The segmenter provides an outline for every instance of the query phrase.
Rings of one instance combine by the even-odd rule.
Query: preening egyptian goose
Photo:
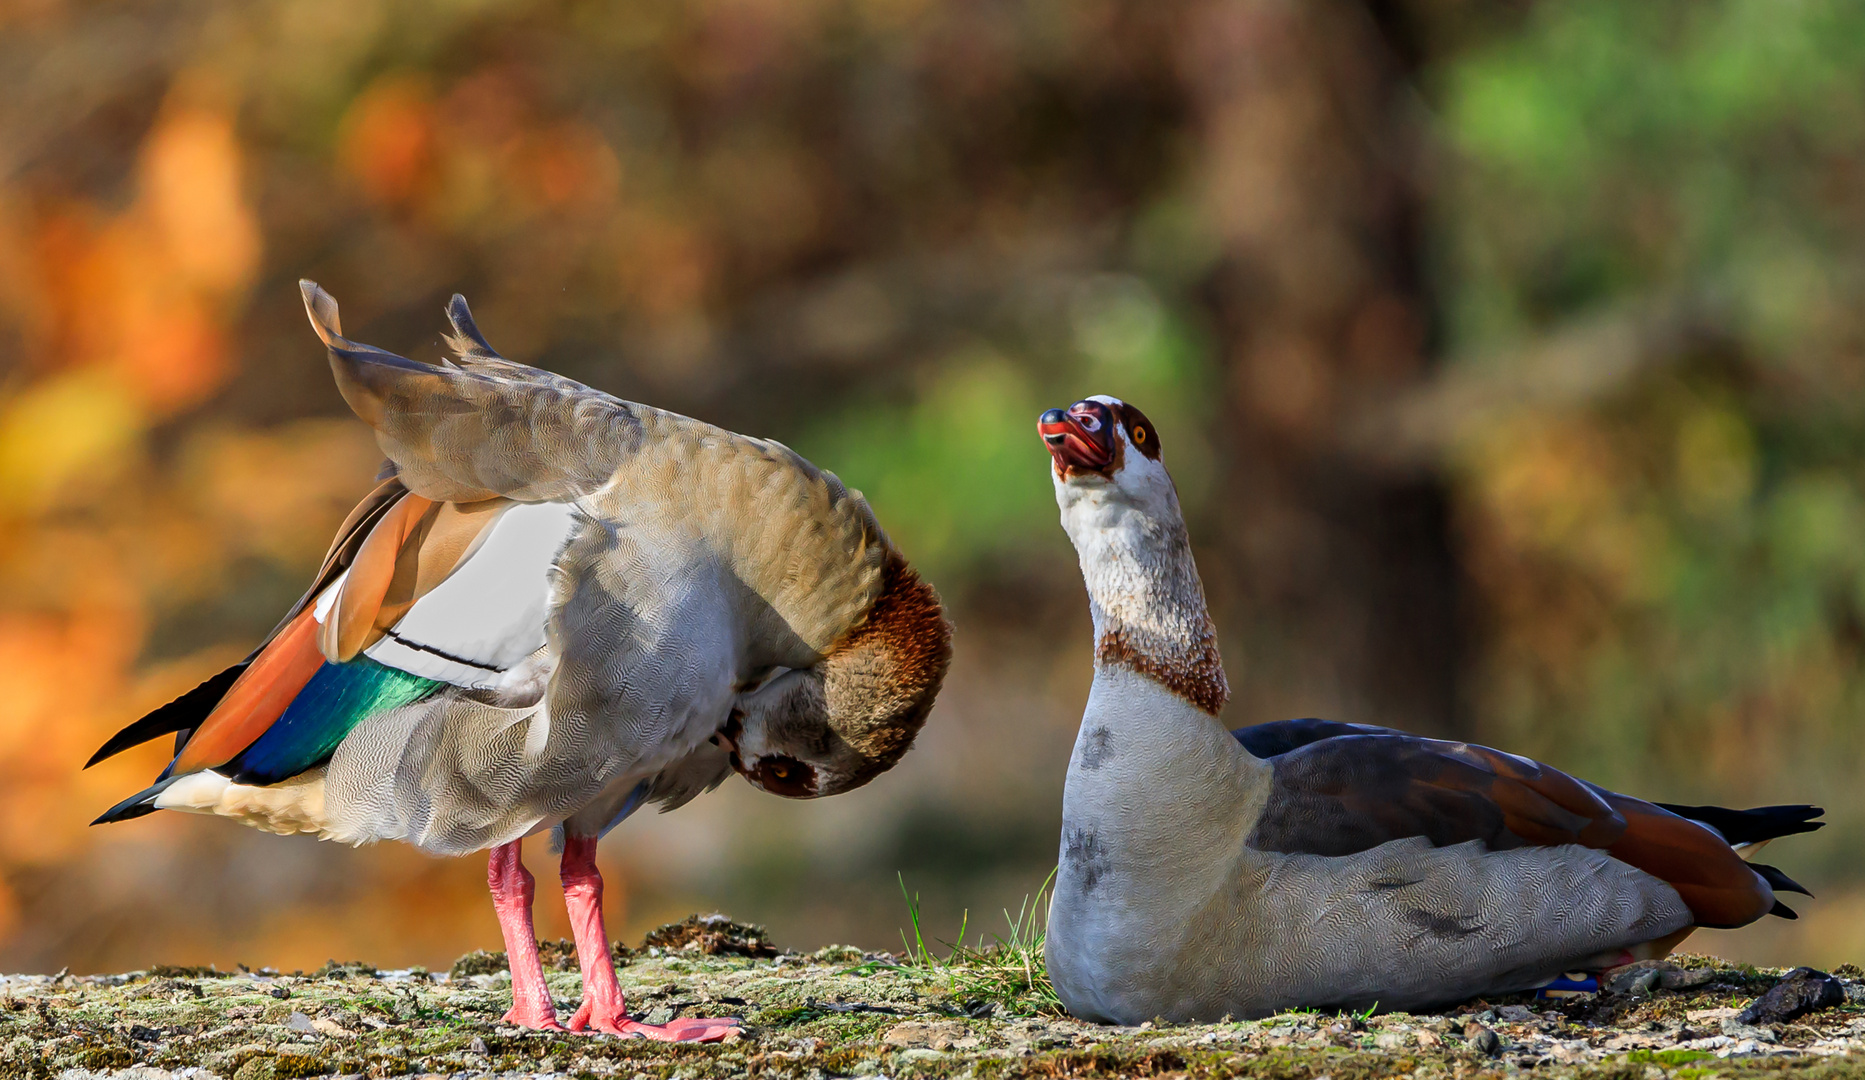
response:
[[[928,712],[950,661],[949,631],[936,593],[907,566],[859,495],[783,446],[605,395],[573,381],[500,358],[482,338],[460,296],[448,306],[457,358],[435,367],[344,339],[334,299],[306,281],[305,304],[347,403],[375,430],[391,473],[345,521],[312,587],[253,655],[111,738],[90,763],[162,734],[178,732],[176,757],[153,785],[103,814],[102,823],[169,809],[223,815],[263,829],[359,844],[394,838],[443,855],[492,848],[489,880],[513,972],[514,1005],[506,1020],[538,1029],[559,1027],[538,961],[531,919],[532,879],[519,860],[519,839],[545,829],[563,830],[563,879],[584,978],[584,1000],[569,1027],[666,1039],[720,1039],[732,1021],[683,1020],[658,1028],[629,1019],[609,954],[594,856],[597,838],[648,801],[672,810],[737,771],[766,792],[806,799],[849,791],[891,767],[909,747]]]
[[[1096,634],[1094,681],[1066,780],[1060,862],[1048,926],[1047,967],[1062,1002],[1079,1017],[1119,1023],[1260,1016],[1296,1006],[1413,1009],[1542,985],[1568,971],[1592,971],[1668,952],[1696,927],[1739,927],[1770,913],[1793,918],[1774,893],[1803,890],[1777,870],[1742,859],[1767,840],[1820,827],[1816,807],[1783,806],[1744,811],[1652,804],[1579,781],[1551,767],[1491,749],[1352,724],[1300,719],[1228,732],[1217,719],[1229,693],[1173,483],[1161,459],[1159,433],[1136,407],[1097,396],[1041,416],[1063,525],[1080,556]]]

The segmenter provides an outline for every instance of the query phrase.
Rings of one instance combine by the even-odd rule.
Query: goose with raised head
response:
[[[1488,748],[1353,724],[1300,719],[1229,731],[1218,721],[1229,692],[1174,485],[1162,459],[1158,431],[1136,407],[1106,396],[1043,413],[1038,430],[1050,453],[1062,524],[1078,552],[1096,634],[1094,679],[1066,780],[1061,848],[1046,945],[1049,974],[1064,1005],[1084,1019],[1133,1024],[1157,1017],[1183,1022],[1259,1016],[1294,1007],[1415,1009],[1544,985],[1556,977],[1664,955],[1696,927],[1737,927],[1771,914],[1794,918],[1775,892],[1804,890],[1776,869],[1744,860],[1769,839],[1819,828],[1816,807],[1781,806],[1747,810],[1653,804],[1580,781],[1546,765]]]
[[[455,359],[422,364],[343,338],[335,300],[307,281],[303,298],[345,400],[377,433],[389,474],[344,522],[312,586],[248,658],[118,733],[90,763],[161,735],[177,733],[175,757],[154,784],[104,813],[100,824],[166,809],[220,815],[267,830],[360,844],[392,838],[444,855],[491,849],[489,882],[512,969],[514,1003],[505,1020],[533,1028],[560,1028],[539,964],[531,917],[533,880],[520,861],[519,840],[547,829],[561,832],[564,889],[584,978],[583,1002],[568,1027],[671,1040],[723,1039],[734,1021],[693,1019],[648,1026],[627,1016],[603,924],[596,840],[645,803],[672,810],[736,772],[777,795],[811,799],[857,788],[898,762],[923,724],[950,661],[949,630],[936,594],[905,562],[858,493],[783,446],[626,401],[496,355],[457,295],[448,307]]]

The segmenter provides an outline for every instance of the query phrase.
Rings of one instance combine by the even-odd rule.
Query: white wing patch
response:
[[[346,569],[328,584],[315,602],[313,610],[313,618],[320,625],[324,624],[340,593],[342,586],[350,571]]]
[[[384,637],[364,650],[372,659],[403,671],[473,689],[498,689],[507,673],[544,645],[550,598],[549,570],[577,522],[575,504],[549,502],[514,505],[502,512],[468,557],[440,584],[418,600]]]

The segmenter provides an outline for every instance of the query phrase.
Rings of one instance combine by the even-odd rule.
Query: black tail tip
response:
[[[1743,845],[1818,830],[1827,823],[1817,820],[1824,812],[1823,808],[1809,805],[1777,805],[1738,810],[1713,806],[1696,806],[1658,803],[1662,809],[1708,826],[1720,834],[1730,845]]]
[[[1797,920],[1798,916],[1794,910],[1788,907],[1783,903],[1777,900],[1770,909],[1769,914],[1790,920]]]
[[[1766,864],[1750,863],[1750,869],[1763,878],[1774,892],[1792,892],[1812,897],[1812,893],[1793,879],[1789,877],[1777,868]]]
[[[92,826],[129,820],[153,813],[159,808],[154,804],[156,798],[167,785],[161,784],[137,793],[113,806],[91,822]]]

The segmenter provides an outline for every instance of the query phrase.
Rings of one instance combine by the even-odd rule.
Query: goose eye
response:
[[[806,798],[815,795],[816,775],[812,767],[793,758],[781,756],[761,759],[749,775],[761,787],[775,794],[795,798]]]
[[[1143,427],[1136,427],[1132,433],[1132,438],[1135,444],[1143,446],[1146,442],[1148,437],[1147,430]]]

